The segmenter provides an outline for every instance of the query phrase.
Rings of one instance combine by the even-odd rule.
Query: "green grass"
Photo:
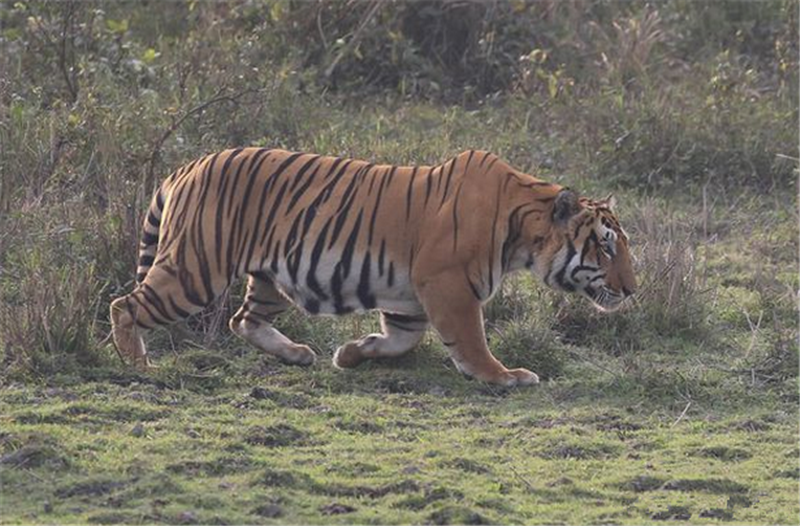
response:
[[[663,399],[659,402],[633,395],[611,378],[574,376],[548,382],[531,389],[506,391],[466,381],[442,363],[441,349],[431,348],[395,363],[379,364],[348,372],[335,371],[326,359],[308,369],[296,369],[249,357],[252,374],[222,370],[165,370],[152,377],[118,376],[56,387],[9,386],[0,393],[3,506],[2,523],[483,523],[650,523],[676,506],[686,511],[694,522],[714,522],[715,513],[742,523],[791,523],[797,518],[796,413],[776,400],[741,398],[723,403]],[[172,378],[202,376],[193,389],[167,387]],[[223,386],[216,387],[215,376],[223,376]]]

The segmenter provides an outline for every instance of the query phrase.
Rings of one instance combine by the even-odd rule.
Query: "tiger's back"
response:
[[[178,172],[163,185],[167,194],[161,226],[162,235],[155,264],[177,263],[179,267],[194,267],[204,279],[193,283],[197,297],[214,297],[242,274],[260,272],[269,275],[292,300],[312,314],[338,314],[371,309],[419,310],[409,289],[411,272],[420,231],[440,213],[455,177],[447,163],[436,167],[375,165],[362,161],[284,151],[251,148],[226,151],[204,158],[186,172]],[[202,245],[207,250],[187,251],[185,247]]]

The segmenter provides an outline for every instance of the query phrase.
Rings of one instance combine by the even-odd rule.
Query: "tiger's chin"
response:
[[[598,289],[589,288],[581,290],[582,295],[586,296],[599,311],[607,313],[613,312],[619,310],[626,303],[624,298],[621,294],[617,293],[606,287],[602,287]]]

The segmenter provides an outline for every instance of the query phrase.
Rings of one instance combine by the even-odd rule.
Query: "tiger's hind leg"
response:
[[[144,280],[129,294],[112,301],[110,308],[113,338],[117,349],[122,359],[137,368],[144,370],[152,368],[142,336],[145,332],[158,326],[173,323],[201,310],[204,306],[193,303],[188,299],[175,271],[164,265],[157,265],[150,268]]]
[[[381,312],[381,318],[382,334],[371,334],[359,340],[350,342],[338,348],[333,359],[334,366],[341,368],[353,368],[368,359],[399,356],[411,350],[417,345],[424,335],[428,325],[427,317],[423,314],[419,315],[407,315]]]
[[[271,278],[261,273],[254,273],[249,276],[246,295],[243,305],[230,320],[229,325],[233,332],[251,344],[269,354],[274,355],[286,363],[300,365],[310,365],[315,361],[316,355],[307,345],[297,344],[273,327],[272,322],[280,314],[289,308],[291,304],[276,288]]]

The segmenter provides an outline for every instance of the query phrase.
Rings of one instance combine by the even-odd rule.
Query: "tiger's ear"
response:
[[[577,214],[580,210],[580,207],[577,194],[569,188],[563,188],[558,194],[555,199],[553,213],[553,222],[557,224],[565,225],[573,215]]]
[[[613,194],[609,194],[604,201],[605,201],[606,205],[608,209],[613,211],[617,204],[617,200]]]

